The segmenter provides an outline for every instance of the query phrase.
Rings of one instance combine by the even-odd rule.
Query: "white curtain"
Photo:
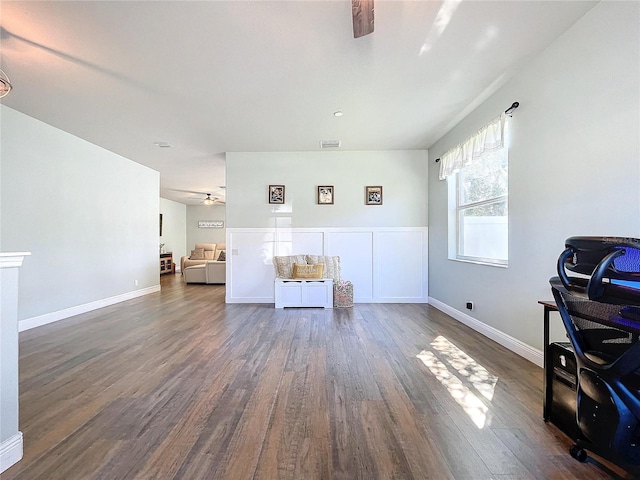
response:
[[[440,164],[439,179],[443,180],[453,173],[457,172],[463,167],[470,164],[481,156],[484,152],[492,152],[503,148],[504,144],[504,128],[506,116],[504,113],[498,117],[461,143],[448,151],[441,157]]]

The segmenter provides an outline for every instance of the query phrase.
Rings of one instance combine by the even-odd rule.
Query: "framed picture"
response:
[[[366,186],[366,190],[365,205],[382,205],[383,201],[382,192],[382,186]]]
[[[317,204],[334,204],[334,186],[317,186]]]
[[[285,185],[269,185],[268,200],[270,204],[285,204]]]

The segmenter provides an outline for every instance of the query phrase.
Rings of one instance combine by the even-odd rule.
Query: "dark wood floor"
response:
[[[224,287],[208,285],[183,285],[180,275],[162,277],[162,292],[20,333],[20,428],[24,435],[24,459],[1,475],[3,479],[80,479],[306,479],[599,479],[616,477],[596,463],[579,464],[566,453],[570,443],[559,430],[541,420],[542,370],[427,305],[361,304],[349,309],[274,309],[272,305],[224,305]]]

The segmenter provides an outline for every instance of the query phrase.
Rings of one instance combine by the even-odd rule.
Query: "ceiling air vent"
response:
[[[341,145],[341,141],[337,140],[323,140],[325,141],[320,141],[320,148],[324,149],[329,148],[339,148]]]

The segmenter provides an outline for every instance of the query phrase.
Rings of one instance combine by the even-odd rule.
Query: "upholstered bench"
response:
[[[314,307],[333,308],[333,279],[329,278],[315,279],[289,279],[277,278],[275,281],[275,308],[294,307]]]
[[[349,281],[341,280],[341,274],[340,257],[336,256],[301,255],[292,255],[290,256],[274,256],[274,267],[277,275],[274,282],[275,300],[276,308],[291,307],[309,307],[313,306],[329,308],[336,307],[353,307],[353,284]],[[296,265],[300,267],[316,265],[322,265],[322,278],[295,278],[294,269]]]

